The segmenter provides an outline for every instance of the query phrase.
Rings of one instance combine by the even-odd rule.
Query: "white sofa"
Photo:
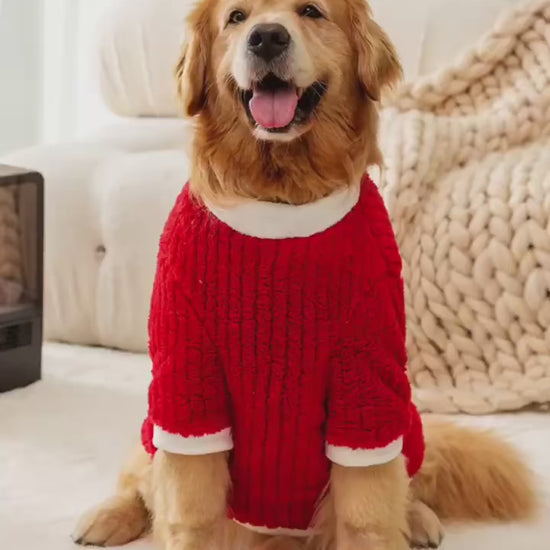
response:
[[[106,346],[135,351],[146,351],[146,322],[158,237],[172,202],[186,180],[189,169],[187,154],[191,125],[178,119],[172,74],[183,36],[183,22],[193,0],[113,0],[112,9],[104,18],[98,43],[101,82],[104,99],[114,113],[127,118],[84,141],[51,147],[39,147],[5,156],[4,161],[42,171],[46,178],[46,195],[45,334],[47,338],[73,343]],[[448,61],[483,34],[502,10],[519,0],[370,0],[376,15],[392,36],[403,59],[407,79],[432,71]]]
[[[45,338],[89,347],[45,346],[45,382],[0,398],[0,419],[8,419],[0,433],[0,461],[10,483],[0,485],[0,547],[16,548],[27,550],[58,550],[72,545],[65,536],[78,513],[108,492],[123,452],[136,436],[144,407],[149,365],[146,356],[96,350],[88,346],[102,346],[134,352],[146,351],[146,325],[159,234],[171,205],[189,174],[188,148],[192,125],[178,118],[171,73],[182,37],[183,22],[192,0],[115,0],[104,20],[98,45],[103,97],[114,113],[126,118],[81,142],[18,151],[5,156],[1,161],[40,170],[46,177]],[[518,0],[371,0],[376,16],[397,43],[408,80],[442,66],[489,28],[500,11]],[[550,543],[550,417],[532,414],[499,416],[468,420],[481,425],[494,425],[529,455],[534,468],[540,473],[546,507],[539,521],[533,525],[488,527],[452,530],[444,550],[516,550],[523,546],[532,550],[545,550]]]

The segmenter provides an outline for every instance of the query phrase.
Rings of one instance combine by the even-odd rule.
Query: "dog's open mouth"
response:
[[[305,89],[299,89],[291,83],[284,81],[270,73],[267,77],[255,84],[251,90],[241,90],[241,99],[251,122],[270,132],[284,132],[294,124],[304,124],[310,117],[319,104],[326,90],[326,84],[322,82],[317,82]]]

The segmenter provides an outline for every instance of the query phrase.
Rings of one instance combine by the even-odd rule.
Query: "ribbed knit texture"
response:
[[[231,427],[234,444],[230,463],[233,486],[229,514],[239,521],[257,526],[305,529],[310,525],[317,502],[329,479],[330,464],[325,455],[325,444],[368,450],[384,447],[403,436],[411,476],[420,467],[424,449],[419,417],[412,405],[406,371],[404,312],[400,257],[386,212],[375,185],[365,176],[359,202],[338,224],[308,238],[262,239],[241,235],[214,217],[184,189],[168,221],[161,242],[150,320],[150,350],[153,362],[149,417],[143,427],[143,445],[153,453],[152,426],[186,437],[213,434]]]

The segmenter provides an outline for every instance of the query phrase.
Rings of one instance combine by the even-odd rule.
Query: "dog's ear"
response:
[[[183,47],[181,56],[176,67],[176,74],[178,95],[185,115],[190,117],[198,114],[206,103],[208,59],[210,54],[210,32],[207,6],[209,2],[201,2],[188,18],[188,28],[189,35],[187,41]]]
[[[402,68],[396,50],[388,36],[378,24],[372,19],[372,15],[366,0],[349,0],[351,9],[350,13],[352,34],[357,58],[357,73],[359,82],[366,95],[373,100],[378,101],[384,87],[394,85],[402,76]]]

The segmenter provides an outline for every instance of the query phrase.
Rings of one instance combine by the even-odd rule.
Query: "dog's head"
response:
[[[199,115],[199,122],[240,135],[245,132],[256,141],[285,143],[321,139],[334,151],[362,140],[362,134],[371,133],[376,129],[376,121],[371,111],[384,86],[391,84],[400,76],[401,70],[394,48],[385,33],[373,19],[366,0],[202,0],[191,15],[189,40],[177,68],[180,97],[186,114],[190,116]],[[374,142],[368,160],[376,161],[377,146]]]

